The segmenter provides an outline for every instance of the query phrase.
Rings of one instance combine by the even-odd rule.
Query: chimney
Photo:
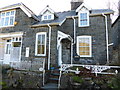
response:
[[[71,10],[76,10],[84,1],[85,0],[71,0]]]

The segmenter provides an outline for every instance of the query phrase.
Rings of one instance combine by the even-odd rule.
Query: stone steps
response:
[[[54,69],[56,70],[51,70],[51,73],[47,83],[40,89],[47,90],[58,90],[58,84],[60,72],[59,69]]]

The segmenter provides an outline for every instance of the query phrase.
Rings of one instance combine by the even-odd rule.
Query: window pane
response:
[[[84,52],[89,52],[90,48],[88,47],[80,47],[79,50],[81,52],[86,51]]]
[[[51,15],[48,15],[48,19],[51,19]]]
[[[14,16],[10,17],[10,25],[13,25],[14,23],[14,17],[12,17]]]
[[[84,26],[88,24],[88,22],[87,13],[80,13],[80,26]]]
[[[41,48],[39,44],[38,46],[37,49],[38,47],[37,54],[41,54],[41,50],[40,52]]]
[[[2,12],[1,17],[6,15],[4,14],[6,13],[3,13]]]
[[[41,54],[44,54],[44,50],[45,48],[44,47],[46,46],[42,45],[41,44],[42,49],[41,47],[42,51],[41,49]]]
[[[6,17],[5,20],[5,26],[8,26],[9,21],[9,17]]]
[[[38,50],[37,54],[44,54],[44,47],[46,46],[42,45],[38,45]]]
[[[20,47],[21,46],[21,42],[13,42],[13,47]]]
[[[44,16],[44,19],[47,19],[47,16]]]
[[[11,11],[11,15],[14,15],[15,13],[15,11]]]
[[[41,39],[42,42],[40,43],[44,45],[45,43],[45,35],[42,35],[42,41]]]
[[[38,35],[38,43],[40,46],[41,43],[42,35]]]
[[[4,24],[4,18],[1,18],[0,21],[0,26],[3,26]]]
[[[6,49],[6,54],[10,54],[11,46],[11,44],[7,44]]]
[[[6,12],[6,16],[9,16],[10,14],[10,12]]]

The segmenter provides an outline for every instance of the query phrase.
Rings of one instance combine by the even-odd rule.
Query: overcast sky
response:
[[[50,7],[51,8],[56,12],[58,12],[70,10],[71,6],[70,4],[71,0],[0,0],[0,8],[5,7],[3,6],[7,6],[13,4],[22,2],[23,3],[29,8],[36,14],[38,15],[48,4]],[[84,0],[84,1],[90,8],[95,9],[104,9],[109,7],[107,6],[109,6],[107,2],[110,1],[112,5],[112,7],[113,7],[115,8],[117,4],[114,4],[119,0]],[[116,9],[113,10],[116,11]]]

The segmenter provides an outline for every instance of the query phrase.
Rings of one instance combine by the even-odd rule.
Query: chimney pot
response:
[[[76,10],[84,1],[85,0],[71,0],[71,10]]]

